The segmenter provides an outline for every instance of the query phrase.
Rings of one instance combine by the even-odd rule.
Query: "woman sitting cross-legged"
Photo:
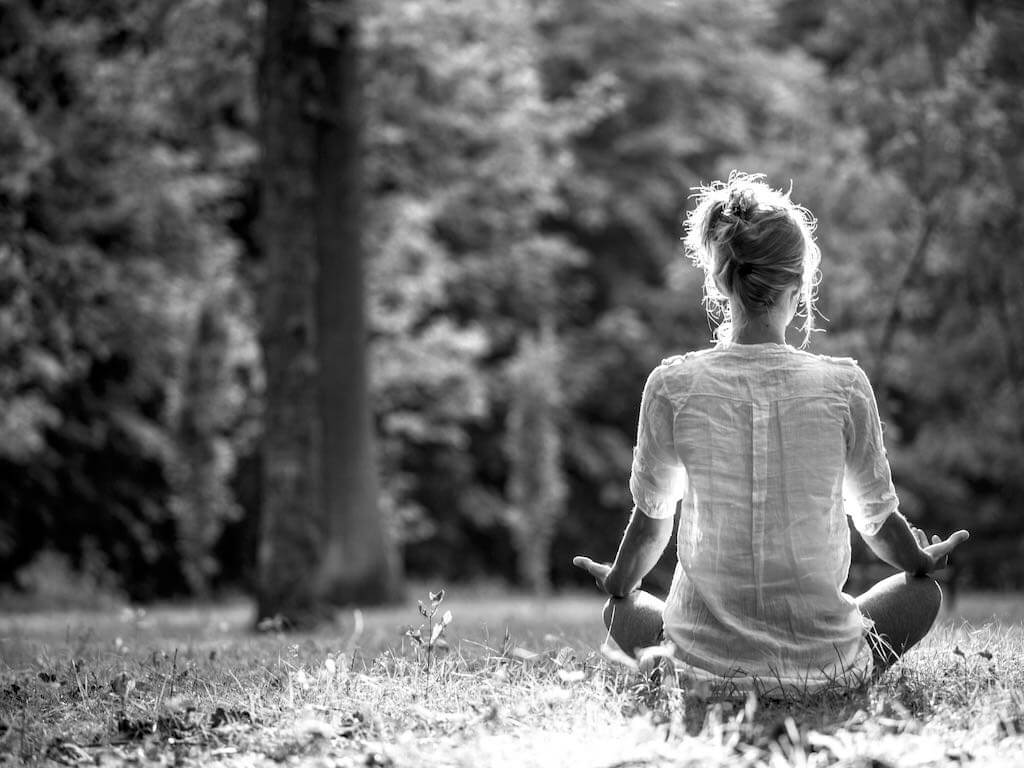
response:
[[[694,262],[705,270],[705,301],[723,312],[716,347],[665,360],[651,373],[644,388],[630,482],[635,507],[611,566],[576,556],[573,564],[588,571],[610,597],[603,614],[611,636],[626,653],[667,640],[675,644],[674,656],[697,677],[778,694],[858,684],[897,659],[927,634],[941,607],[941,590],[929,574],[945,566],[946,555],[970,535],[964,530],[930,542],[899,513],[872,386],[855,360],[814,355],[786,344],[786,330],[800,308],[804,346],[813,328],[814,296],[820,258],[811,215],[757,175],[735,174],[700,191],[686,226],[686,247]],[[856,598],[842,592],[850,564],[850,544],[843,499],[845,485],[855,497],[850,516],[872,551],[900,571]],[[637,589],[667,545],[679,501],[678,564],[665,602]]]

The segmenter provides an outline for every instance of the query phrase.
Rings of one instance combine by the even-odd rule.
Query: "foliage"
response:
[[[976,585],[1024,584],[1018,502],[1024,492],[1024,305],[1021,301],[1024,182],[1022,14],[1012,3],[902,0],[884,5],[806,0],[566,2],[386,0],[364,5],[367,239],[374,408],[379,440],[384,510],[403,538],[409,571],[451,579],[498,578],[542,586],[574,578],[568,557],[579,550],[610,557],[630,504],[626,481],[642,382],[661,357],[706,345],[712,334],[699,306],[700,279],[680,256],[678,224],[688,189],[739,168],[766,173],[817,214],[823,253],[822,322],[811,351],[856,356],[877,385],[894,475],[904,509],[926,528],[971,527],[959,570]],[[8,582],[43,549],[63,552],[77,569],[99,561],[136,598],[243,581],[259,519],[257,461],[262,384],[252,299],[262,275],[255,196],[256,57],[262,6],[254,0],[164,3],[114,0],[83,4],[17,1],[0,6],[0,488],[0,581]]]
[[[42,550],[28,563],[16,572],[13,587],[0,587],[0,602],[6,611],[17,612],[29,610],[44,611],[75,610],[109,610],[126,604],[125,596],[119,588],[117,576],[109,570],[102,554],[94,547],[87,544],[77,567],[73,567],[67,556],[49,549]]]
[[[8,166],[3,169],[0,262],[5,333],[0,461],[6,508],[0,536],[0,568],[6,577],[46,544],[68,553],[78,565],[85,551],[98,550],[134,597],[203,587],[216,568],[209,551],[224,521],[239,513],[228,488],[236,455],[252,437],[247,421],[257,369],[247,298],[239,289],[237,246],[224,227],[225,202],[239,159],[251,153],[224,124],[216,137],[189,109],[229,107],[217,88],[236,77],[230,52],[221,51],[214,68],[203,68],[200,40],[218,14],[196,4],[165,15],[143,3],[103,2],[70,14],[59,4],[5,4],[0,25],[0,106]]]
[[[544,101],[537,64],[538,46],[527,5],[510,0],[451,2],[429,9],[421,3],[395,0],[375,6],[366,21],[368,84],[369,185],[375,202],[370,220],[372,346],[386,494],[405,531],[412,568],[444,569],[443,551],[461,551],[458,577],[485,573],[500,538],[483,547],[470,545],[470,536],[502,530],[506,519],[503,420],[512,399],[506,366],[524,340],[537,332],[537,316],[548,313],[557,324],[558,298],[555,288],[565,270],[580,262],[581,253],[540,225],[557,203],[555,188],[570,166],[565,137],[569,128],[559,106]]]

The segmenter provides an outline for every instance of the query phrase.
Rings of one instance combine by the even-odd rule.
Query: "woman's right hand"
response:
[[[946,568],[948,564],[948,556],[955,548],[968,539],[970,535],[967,530],[962,529],[952,534],[944,540],[938,535],[932,535],[930,544],[927,535],[920,529],[910,526],[919,546],[924,553],[931,561],[931,566],[924,572],[931,573]]]

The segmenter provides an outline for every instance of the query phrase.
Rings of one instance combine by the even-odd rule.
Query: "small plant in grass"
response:
[[[128,675],[126,672],[122,671],[110,680],[110,688],[118,697],[120,704],[120,716],[123,718],[127,716],[127,704],[129,696],[135,688],[136,684],[135,679]]]
[[[451,610],[446,610],[438,620],[436,615],[445,597],[446,591],[442,589],[437,592],[428,592],[429,602],[429,607],[425,606],[423,601],[417,601],[419,613],[426,621],[417,628],[409,627],[405,634],[419,647],[425,652],[425,667],[427,674],[431,672],[434,654],[439,650],[447,650],[448,644],[444,636],[446,629],[453,619]]]

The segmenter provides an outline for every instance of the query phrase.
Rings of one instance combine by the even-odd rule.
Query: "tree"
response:
[[[397,562],[378,506],[366,371],[360,155],[361,83],[358,67],[357,16],[353,2],[312,3],[307,0],[268,0],[261,86],[263,163],[261,232],[266,266],[262,313],[266,387],[263,456],[263,525],[260,554],[259,616],[280,616],[294,626],[322,619],[331,605],[359,602],[377,602],[395,597],[399,584]]]
[[[204,590],[217,569],[210,550],[224,523],[239,514],[227,488],[236,454],[245,449],[253,419],[242,416],[250,390],[238,384],[258,367],[247,304],[236,270],[237,247],[221,220],[228,195],[251,146],[228,114],[239,115],[246,91],[239,71],[248,38],[238,0],[176,5],[170,14],[138,0],[106,0],[88,4],[10,2],[0,4],[0,309],[3,340],[0,344],[0,496],[6,501],[0,527],[0,579],[7,580],[42,551],[53,550],[68,558],[76,570],[114,572],[120,588],[135,600]]]
[[[393,506],[410,541],[405,551],[411,569],[448,578],[515,576],[515,565],[532,557],[533,565],[518,572],[527,584],[547,582],[547,547],[526,535],[508,535],[528,519],[553,533],[560,503],[532,504],[539,499],[554,500],[563,474],[558,423],[542,419],[544,437],[534,432],[534,421],[522,413],[554,396],[555,375],[532,381],[529,394],[515,386],[515,375],[529,376],[516,359],[541,360],[533,350],[540,317],[549,317],[553,336],[561,332],[575,301],[560,289],[567,270],[582,266],[582,252],[543,229],[543,221],[556,203],[555,188],[572,164],[567,149],[567,129],[579,122],[570,105],[545,102],[538,64],[539,46],[529,5],[515,0],[459,0],[429,4],[411,0],[386,0],[366,8],[367,54],[371,59],[368,96],[368,186],[375,201],[367,223],[374,255],[371,273],[374,393],[380,429],[386,501]],[[536,461],[540,442],[548,461]]]

